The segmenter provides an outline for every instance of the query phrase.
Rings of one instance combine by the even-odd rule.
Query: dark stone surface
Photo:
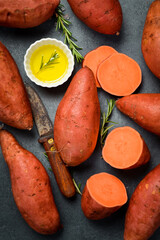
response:
[[[65,199],[60,193],[52,173],[48,170],[49,164],[43,155],[44,149],[37,141],[38,135],[35,125],[31,132],[23,131],[6,126],[6,127],[17,139],[22,146],[36,155],[45,167],[50,177],[53,192],[56,204],[60,213],[63,229],[53,236],[44,236],[37,233],[30,228],[25,222],[21,216],[14,202],[12,194],[8,169],[0,150],[0,240],[32,240],[48,240],[54,239],[57,240],[79,240],[83,239],[90,240],[96,240],[100,239],[111,240],[122,240],[123,236],[125,215],[128,204],[127,204],[109,218],[99,221],[91,221],[85,218],[81,209],[81,198],[78,194],[72,199]],[[82,47],[81,53],[84,55],[89,51],[101,45],[109,45],[113,47],[118,51],[126,54],[136,60],[139,64],[142,70],[143,76],[143,80],[141,85],[135,93],[159,92],[160,88],[160,80],[155,77],[146,66],[141,51],[141,40],[144,23],[148,8],[152,0],[129,0],[120,0],[123,11],[123,23],[120,36],[109,36],[100,34],[90,29],[77,19],[71,10],[66,0],[63,3],[72,23],[70,29],[78,41],[78,45]],[[0,27],[0,40],[9,49],[17,64],[24,82],[29,83],[37,90],[44,103],[53,122],[57,107],[67,88],[71,79],[60,87],[49,89],[37,86],[28,79],[25,73],[23,63],[24,55],[30,44],[39,39],[47,37],[56,38],[63,41],[64,37],[61,33],[55,31],[55,23],[54,18],[39,26],[32,29],[23,30]],[[122,171],[114,169],[104,162],[101,156],[101,149],[98,142],[93,155],[84,163],[73,169],[73,174],[75,179],[78,183],[82,183],[82,190],[87,179],[94,174],[103,171],[113,174],[121,179],[127,187],[129,199],[140,180],[155,166],[159,163],[160,148],[159,145],[160,141],[158,137],[144,130],[127,117],[122,114],[115,108],[113,112],[111,120],[118,122],[118,126],[128,125],[138,130],[145,140],[151,152],[151,161],[146,165],[138,169],[127,171]],[[114,98],[99,88],[98,92],[102,111],[107,111],[106,99]],[[151,240],[160,240],[160,228],[151,238]],[[82,64],[76,64],[73,74],[80,68]]]

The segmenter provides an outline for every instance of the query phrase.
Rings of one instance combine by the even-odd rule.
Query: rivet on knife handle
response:
[[[75,187],[73,183],[73,181],[69,172],[67,168],[60,157],[58,152],[56,152],[53,137],[49,136],[49,138],[45,137],[41,137],[39,140],[40,143],[43,143],[43,145],[47,154],[49,161],[56,179],[57,183],[62,194],[67,197],[72,197],[75,193]]]

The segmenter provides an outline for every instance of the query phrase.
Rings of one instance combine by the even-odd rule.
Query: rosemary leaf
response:
[[[73,55],[77,62],[81,62],[83,60],[83,56],[77,51],[83,49],[73,42],[78,40],[77,39],[73,37],[71,32],[67,29],[71,23],[71,22],[64,18],[64,6],[61,4],[60,3],[56,10],[56,17],[57,21],[56,30],[61,30],[64,36],[65,36],[64,43],[67,44],[72,52]]]

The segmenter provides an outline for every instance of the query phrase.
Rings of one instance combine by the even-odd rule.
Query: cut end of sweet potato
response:
[[[139,86],[142,80],[142,73],[138,63],[131,58],[124,54],[118,53],[114,53],[100,64],[97,71],[97,77],[100,84],[103,89],[107,92],[113,95],[118,96],[126,96],[132,94]]]
[[[86,66],[90,68],[92,71],[95,77],[96,81],[96,86],[100,88],[101,87],[99,82],[97,78],[97,70],[101,62],[102,62],[109,57],[114,53],[117,53],[117,51],[113,48],[109,46],[101,46],[87,53],[84,58],[82,65],[84,67]]]
[[[120,127],[115,129],[110,132],[106,139],[102,152],[103,159],[114,168],[122,169],[126,169],[138,167],[144,164],[149,161],[150,157],[150,154],[147,146],[139,133],[131,127],[126,126],[124,127]]]
[[[105,207],[110,208],[124,205],[127,201],[127,194],[126,189],[123,183],[116,177],[110,174],[106,173],[98,173],[100,174],[96,174],[90,177],[87,182],[87,187],[89,192],[91,196],[96,202]]]

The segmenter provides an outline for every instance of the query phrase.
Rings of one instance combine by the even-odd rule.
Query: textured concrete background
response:
[[[43,236],[33,231],[25,222],[21,216],[16,206],[12,195],[8,168],[3,158],[1,150],[0,151],[0,240],[45,240],[69,240],[79,240],[83,239],[90,240],[123,240],[124,220],[127,204],[110,217],[100,221],[91,221],[85,218],[81,210],[80,202],[81,198],[78,193],[74,198],[69,200],[64,198],[59,191],[52,173],[48,170],[49,164],[46,160],[43,154],[43,147],[37,142],[38,134],[35,125],[31,132],[23,131],[6,126],[6,127],[17,139],[22,146],[35,154],[46,168],[50,177],[52,188],[63,226],[62,230],[52,236]],[[136,92],[141,93],[151,92],[156,93],[160,91],[160,80],[153,76],[145,64],[141,51],[141,40],[144,23],[148,8],[152,1],[150,0],[120,0],[123,12],[123,23],[120,36],[109,36],[100,34],[90,29],[77,19],[71,10],[66,0],[63,3],[72,23],[70,27],[73,36],[77,38],[79,46],[83,47],[82,54],[84,55],[89,51],[101,45],[109,45],[113,47],[118,51],[126,54],[136,60],[139,64],[142,70],[143,76],[143,80],[141,85]],[[8,48],[15,60],[18,66],[24,82],[30,83],[39,93],[53,122],[57,107],[65,92],[71,79],[63,85],[59,87],[50,89],[39,87],[29,81],[25,73],[23,65],[23,59],[26,51],[30,44],[39,39],[47,37],[52,37],[63,41],[64,39],[61,33],[55,31],[55,23],[54,18],[45,23],[32,29],[20,30],[0,27],[0,40]],[[87,179],[93,174],[103,171],[113,174],[121,179],[127,187],[129,199],[140,180],[155,166],[160,162],[160,151],[159,144],[160,142],[158,137],[144,130],[122,114],[115,108],[112,115],[112,120],[118,122],[118,126],[122,126],[126,125],[136,128],[144,138],[151,152],[151,159],[150,163],[136,170],[122,171],[114,169],[104,162],[101,156],[101,150],[99,142],[92,156],[84,163],[73,169],[73,174],[75,179],[78,183],[82,183],[82,190]],[[115,98],[98,88],[98,92],[102,111],[107,111],[106,99]],[[160,240],[160,229],[152,236],[151,240]],[[72,76],[82,66],[77,63]]]

